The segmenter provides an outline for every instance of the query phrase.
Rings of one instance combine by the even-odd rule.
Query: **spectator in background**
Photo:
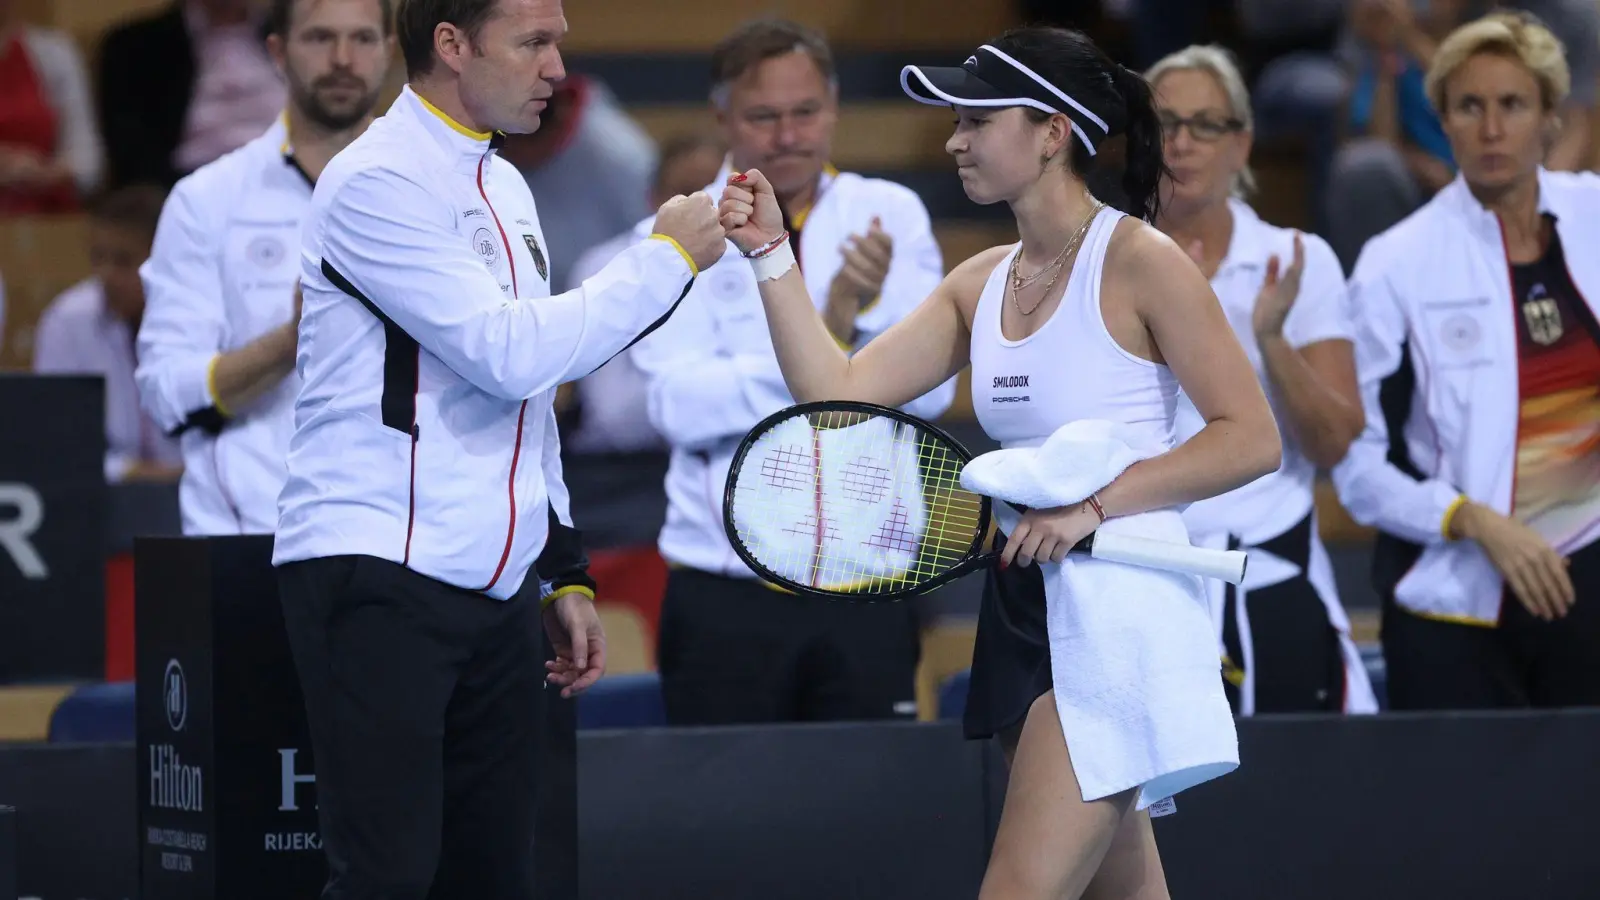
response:
[[[1362,408],[1357,386],[1343,272],[1325,241],[1264,223],[1243,199],[1254,186],[1248,164],[1254,120],[1243,79],[1228,52],[1214,45],[1189,47],[1161,60],[1148,73],[1165,133],[1165,157],[1171,169],[1157,226],[1187,251],[1208,278],[1266,393],[1282,431],[1283,461],[1279,470],[1236,490],[1191,504],[1183,513],[1194,544],[1222,549],[1248,548],[1253,555],[1246,581],[1236,586],[1208,579],[1207,590],[1222,646],[1227,693],[1235,714],[1294,712],[1376,712],[1377,705],[1338,594],[1331,562],[1319,535],[1313,490],[1317,470],[1337,464],[1362,428]],[[1207,424],[1186,395],[1180,395],[1176,423],[1179,439],[1189,440]]]
[[[723,260],[703,271],[672,318],[633,348],[632,358],[647,375],[649,419],[673,447],[666,485],[669,507],[658,547],[671,568],[663,601],[657,654],[668,721],[675,725],[914,717],[914,675],[921,649],[917,604],[821,604],[775,590],[757,578],[732,550],[723,525],[722,490],[737,442],[761,419],[794,402],[779,369],[754,275],[730,242]],[[773,185],[801,272],[834,338],[845,348],[858,348],[900,321],[937,287],[946,273],[927,210],[914,192],[899,184],[836,170],[829,162],[838,112],[838,83],[831,50],[821,34],[790,21],[761,19],[739,26],[712,51],[712,100],[730,154],[708,189],[719,197],[730,173],[757,167]],[[941,416],[954,398],[955,378],[906,405],[909,412],[929,420]]]
[[[1333,164],[1328,195],[1328,239],[1347,271],[1367,240],[1410,214],[1421,202],[1450,182],[1455,174],[1449,144],[1424,91],[1423,80],[1438,41],[1466,19],[1466,0],[1416,0],[1420,9],[1413,9],[1413,0],[1354,0],[1350,8],[1350,26],[1354,47],[1348,52],[1353,73],[1348,124],[1352,138],[1339,149]]]
[[[649,421],[646,398],[647,380],[631,357],[631,348],[587,377],[562,387],[561,406],[563,446],[576,453],[626,452],[665,449],[664,439]],[[692,194],[713,181],[723,161],[722,147],[711,135],[693,135],[672,140],[662,148],[658,167],[647,205],[655,209],[674,196]],[[625,248],[648,237],[653,219],[649,219],[589,250],[573,265],[569,279],[575,285],[593,276]]]
[[[145,296],[138,269],[148,257],[166,191],[152,186],[132,186],[111,192],[96,203],[90,211],[89,244],[92,275],[56,297],[41,315],[34,337],[34,371],[43,374],[90,374],[104,376],[107,455],[104,470],[108,481],[176,480],[182,473],[182,458],[177,441],[169,436],[141,410],[135,377],[135,339],[144,313]]]
[[[647,204],[652,176],[657,166],[657,150],[651,138],[623,109],[613,93],[599,80],[573,73],[555,86],[536,133],[507,135],[499,155],[521,170],[537,203],[542,223],[560,226],[547,228],[551,293],[563,293],[581,283],[570,274],[570,267],[584,252],[625,231],[655,209]]]
[[[1448,37],[1435,53],[1424,85],[1463,173],[1411,216],[1365,245],[1350,283],[1366,429],[1332,473],[1342,503],[1356,521],[1378,529],[1372,579],[1384,602],[1382,630],[1390,704],[1395,709],[1600,706],[1600,417],[1600,259],[1592,250],[1600,228],[1600,176],[1553,172],[1542,165],[1571,79],[1559,42],[1545,27],[1504,13],[1468,24]]]
[[[0,215],[71,212],[79,208],[79,200],[99,187],[105,156],[94,118],[85,65],[72,39],[62,31],[27,26],[22,22],[16,0],[0,0]]]
[[[181,177],[258,138],[284,108],[287,88],[262,44],[262,21],[251,0],[177,0],[166,11],[110,29],[102,44],[98,86],[100,121],[109,154],[112,184],[150,181],[170,187]]]
[[[1328,238],[1347,271],[1368,239],[1399,221],[1457,176],[1448,141],[1422,84],[1438,42],[1459,25],[1496,7],[1524,8],[1554,26],[1553,33],[1568,47],[1573,91],[1558,113],[1562,125],[1548,150],[1547,167],[1569,171],[1589,165],[1589,139],[1600,80],[1600,7],[1592,0],[1525,0],[1507,5],[1471,0],[1354,0],[1350,9],[1350,38],[1345,53],[1353,74],[1348,123],[1353,139],[1340,148],[1334,160],[1327,197]]]
[[[314,183],[328,162],[368,127],[395,47],[391,0],[271,0],[266,42],[289,87],[289,104],[281,119],[239,150],[204,166],[177,183],[163,211],[151,255],[141,271],[150,304],[138,336],[141,401],[163,428],[182,435],[187,465],[179,493],[185,535],[274,533],[278,522],[278,495],[287,477],[286,461],[300,379],[294,370],[298,341],[301,224],[310,209]]]

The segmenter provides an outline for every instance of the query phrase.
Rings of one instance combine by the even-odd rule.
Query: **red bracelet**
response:
[[[748,259],[760,259],[770,254],[787,241],[789,237],[789,233],[785,230],[772,240],[754,250],[741,254]]]
[[[1096,494],[1091,494],[1086,500],[1099,518],[1100,522],[1106,521],[1107,516],[1101,503]]]

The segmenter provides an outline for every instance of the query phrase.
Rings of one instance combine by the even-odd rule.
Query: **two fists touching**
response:
[[[753,169],[744,173],[730,175],[719,204],[714,204],[708,193],[701,191],[688,196],[675,196],[662,205],[655,220],[653,231],[676,241],[693,260],[697,268],[703,270],[716,263],[725,251],[724,241],[730,240],[743,252],[754,250],[776,238],[784,229],[783,218],[771,185],[759,171]]]

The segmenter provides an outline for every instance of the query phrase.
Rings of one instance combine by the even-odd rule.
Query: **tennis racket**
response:
[[[828,401],[793,405],[762,420],[740,441],[725,484],[724,525],[734,551],[765,580],[801,594],[869,602],[897,600],[924,593],[998,561],[1000,553],[984,550],[991,520],[992,499],[961,488],[960,474],[973,455],[946,431],[900,410],[867,403]],[[1211,577],[1238,584],[1243,578],[1247,554],[1129,536],[1093,533],[1071,550],[1094,558]]]

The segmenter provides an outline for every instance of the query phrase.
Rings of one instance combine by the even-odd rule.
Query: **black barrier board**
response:
[[[0,900],[17,900],[17,822],[16,811],[13,807],[0,806]]]
[[[137,890],[137,848],[134,840],[137,769],[133,744],[44,745],[0,743],[0,799],[17,810],[17,895],[38,900],[134,900],[140,896]],[[145,894],[144,900],[162,900]]]
[[[40,376],[0,373],[0,418],[9,426],[0,430],[0,680],[104,677],[105,529],[106,486],[104,472],[105,431],[103,379],[98,376]]]
[[[963,740],[955,724],[896,723],[718,727],[601,732],[582,736],[580,762],[580,841],[585,897],[594,900],[815,900],[819,898],[913,898],[935,900],[977,897],[984,866],[984,745]]]
[[[1260,718],[1240,722],[1242,769],[1179,795],[1176,814],[1156,819],[1155,829],[1172,897],[1239,900],[1570,900],[1594,896],[1600,868],[1587,815],[1600,786],[1592,749],[1600,744],[1600,711]],[[588,900],[972,899],[986,859],[985,813],[972,807],[1001,801],[978,783],[992,774],[993,754],[962,741],[955,724],[848,723],[804,726],[597,732],[579,735],[583,896]],[[134,801],[149,777],[133,746],[0,746],[0,797],[20,810],[20,893],[43,900],[130,900],[136,895]]]
[[[198,539],[164,538],[136,540],[138,728],[141,895],[166,900],[243,900],[317,896],[328,873],[318,837],[312,760],[299,688],[288,651],[271,561],[272,539],[266,535]]]
[[[319,896],[328,873],[319,835],[314,765],[301,693],[282,617],[270,536],[154,538],[136,540],[138,719],[141,884],[144,897],[162,900],[273,900]],[[541,900],[577,900],[575,708],[553,688],[542,693],[543,708],[527,712],[543,719],[537,797],[536,887]]]

